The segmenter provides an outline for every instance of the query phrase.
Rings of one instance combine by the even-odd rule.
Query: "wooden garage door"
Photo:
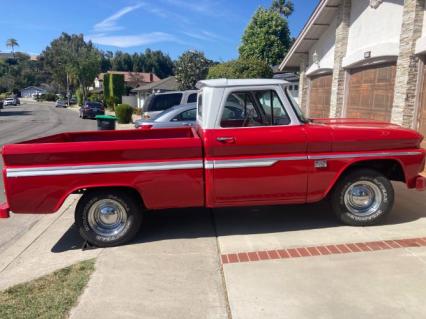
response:
[[[332,78],[331,74],[326,75],[321,75],[315,76],[310,78],[310,83],[309,106],[309,117],[314,118],[329,118],[331,90]]]
[[[385,65],[372,66],[351,70],[349,82],[349,92],[347,102],[347,110],[346,117],[351,118],[365,118],[383,121],[390,121],[393,101],[396,66],[395,64],[387,64]]]
[[[421,96],[421,107],[419,111],[419,132],[426,137],[426,67],[425,65],[423,72],[423,80]],[[426,140],[424,140],[421,147],[426,148]]]

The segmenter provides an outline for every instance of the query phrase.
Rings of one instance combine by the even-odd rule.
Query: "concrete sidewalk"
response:
[[[195,318],[228,318],[225,296],[214,228],[208,210],[201,209],[189,209],[158,212],[146,218],[144,227],[138,239],[130,245],[105,250],[98,259],[95,272],[79,304],[72,312],[70,318]]]
[[[9,247],[0,253],[0,290],[3,290],[11,286],[37,278],[80,261],[97,257],[101,253],[102,249],[83,251],[81,249],[83,242],[76,232],[73,228],[74,218],[74,210],[79,195],[71,195],[65,202],[61,208],[57,213],[45,216],[36,223],[32,228]]]
[[[222,209],[210,211],[206,209],[167,210],[146,214],[142,229],[137,239],[128,245],[109,249],[80,250],[81,240],[73,226],[73,212],[78,195],[67,200],[59,214],[47,216],[35,225],[30,232],[4,253],[0,253],[0,289],[37,277],[81,260],[97,257],[96,269],[77,305],[70,314],[70,318],[245,318],[358,318],[363,317],[388,318],[422,318],[426,316],[426,305],[423,301],[426,291],[426,194],[405,189],[404,185],[395,184],[397,194],[395,208],[384,225],[363,228],[343,226],[337,223],[327,204],[321,203],[315,205]],[[374,242],[377,247],[381,241],[416,237],[425,239],[419,247],[394,246],[382,251],[371,249],[350,253],[342,251],[315,256],[294,248],[327,245]],[[256,256],[268,256],[257,261],[239,260],[222,264],[222,258],[255,251]],[[294,258],[281,258],[272,254],[278,250],[303,252]]]

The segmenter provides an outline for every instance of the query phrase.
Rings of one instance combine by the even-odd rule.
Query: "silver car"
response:
[[[190,104],[178,105],[166,110],[159,114],[153,119],[142,119],[136,120],[134,124],[136,128],[144,129],[159,128],[173,128],[189,126],[194,126],[196,119],[196,103],[188,103]]]

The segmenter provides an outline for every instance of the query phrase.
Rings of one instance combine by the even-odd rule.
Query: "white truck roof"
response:
[[[285,86],[290,85],[290,82],[284,80],[274,79],[214,79],[210,80],[203,80],[198,82],[196,86],[199,89],[206,87],[216,87],[220,88],[227,87],[250,86],[259,86],[276,85],[280,85]]]

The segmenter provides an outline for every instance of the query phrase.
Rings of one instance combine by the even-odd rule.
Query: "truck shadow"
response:
[[[262,234],[342,227],[332,212],[328,202],[324,201],[319,203],[306,205],[273,206],[263,207],[249,207],[210,209],[199,208],[183,209],[174,209],[151,212],[146,213],[142,227],[138,235],[129,245],[165,240],[238,235]],[[408,223],[426,217],[426,202],[422,193],[415,202],[404,196],[398,198],[393,211],[384,222],[384,225],[391,225]],[[57,253],[69,250],[80,249],[84,243],[73,225],[53,247],[51,251]]]

